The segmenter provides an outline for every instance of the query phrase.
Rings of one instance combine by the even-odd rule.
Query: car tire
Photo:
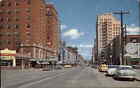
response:
[[[129,80],[134,81],[135,81],[135,78],[132,78]]]

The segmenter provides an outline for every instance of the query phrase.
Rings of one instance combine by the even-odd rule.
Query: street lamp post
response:
[[[121,63],[119,64],[124,64],[124,33],[123,20],[123,15],[125,14],[129,14],[129,12],[127,11],[121,11],[123,10],[114,12],[114,14],[119,14],[121,18]]]

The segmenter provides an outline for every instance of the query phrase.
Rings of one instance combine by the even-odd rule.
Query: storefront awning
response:
[[[140,58],[130,58],[127,60],[132,61],[139,61],[140,63]]]
[[[30,59],[30,61],[47,61],[47,59]]]

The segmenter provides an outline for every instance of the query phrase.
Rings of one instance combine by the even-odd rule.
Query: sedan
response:
[[[133,66],[126,66],[122,65],[124,66],[119,66],[119,68],[117,68],[115,73],[113,77],[115,78],[113,79],[119,79],[123,78],[124,79],[128,79],[135,80],[135,77],[136,73],[132,67]]]
[[[120,65],[108,65],[108,69],[106,75],[107,76],[113,76],[114,75],[116,71],[119,66]]]

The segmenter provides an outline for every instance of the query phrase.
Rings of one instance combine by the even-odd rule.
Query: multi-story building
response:
[[[49,53],[52,55],[57,55],[57,57],[59,53],[60,55],[59,49],[60,51],[60,41],[61,43],[60,38],[60,29],[59,31],[60,27],[59,21],[58,17],[58,14],[53,4],[47,4],[46,6],[46,10],[47,14],[46,12],[47,20],[47,25],[46,23],[47,27],[46,25],[47,28],[45,28],[50,30],[48,31],[47,32],[47,38],[46,36],[47,41],[46,42],[48,47],[54,50],[54,53],[53,54]]]
[[[46,59],[49,56],[47,55],[52,55],[57,56],[59,45],[59,23],[58,19],[57,12],[52,4],[46,4],[45,0],[2,0],[0,3],[0,47],[1,50],[7,48],[12,50],[16,50],[18,54],[17,55],[18,59],[15,61],[19,62],[20,65],[21,63],[21,57],[24,63],[29,62],[26,57],[26,56],[29,56],[31,61]],[[25,58],[27,59],[25,60],[24,60]]]
[[[76,65],[80,62],[78,62],[79,60],[79,57],[78,59],[79,55],[77,49],[78,48],[68,47],[65,46],[60,49],[62,49],[61,52],[61,60],[59,60],[63,63],[61,64],[67,64]]]
[[[98,15],[97,17],[96,30],[97,36],[96,34],[97,46],[98,59],[102,60],[99,62],[103,61],[103,62],[107,60],[105,60],[106,56],[107,52],[106,54],[106,49],[107,47],[116,36],[120,35],[121,30],[120,30],[121,28],[120,21],[115,18],[111,13],[105,13],[107,14]]]

